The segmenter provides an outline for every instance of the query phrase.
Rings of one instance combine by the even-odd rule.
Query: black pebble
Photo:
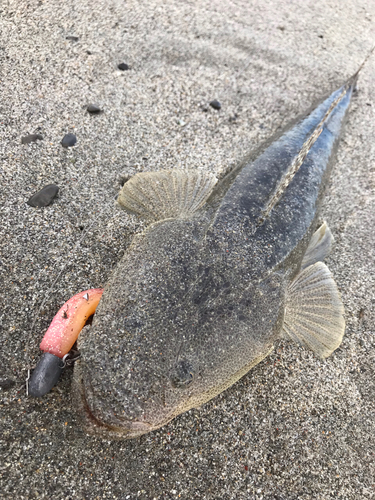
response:
[[[76,42],[80,39],[78,38],[80,37],[70,35],[66,36],[66,40],[71,40]]]
[[[221,108],[221,103],[215,99],[216,100],[211,101],[210,104],[211,107],[216,110],[220,110]]]
[[[98,106],[95,104],[89,104],[87,107],[87,111],[92,114],[98,114],[102,111],[99,106]]]
[[[32,196],[27,202],[28,205],[39,208],[49,206],[59,190],[59,187],[53,184],[46,186]]]
[[[123,71],[131,69],[130,68],[128,64],[124,63],[120,63],[118,66],[118,70],[119,69]]]
[[[21,143],[24,144],[28,144],[32,142],[34,142],[38,140],[43,140],[43,136],[39,134],[31,134],[21,138]]]
[[[62,146],[66,148],[69,147],[71,147],[75,145],[77,141],[77,139],[75,135],[71,133],[65,135],[61,142]]]

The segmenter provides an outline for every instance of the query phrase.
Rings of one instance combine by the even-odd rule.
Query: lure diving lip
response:
[[[44,352],[32,374],[28,382],[28,394],[34,397],[40,397],[49,392],[58,380],[65,365],[63,358],[67,355],[76,341],[79,334],[89,318],[94,313],[103,293],[103,289],[98,288],[84,291],[77,294],[70,298],[60,309],[53,319],[40,344],[40,349]]]

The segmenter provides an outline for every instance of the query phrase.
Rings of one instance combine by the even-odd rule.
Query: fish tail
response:
[[[330,115],[339,104],[347,93],[353,92],[360,72],[363,68],[375,50],[375,44],[355,73],[350,77],[341,89],[341,92],[331,104],[321,120],[303,144],[299,152],[295,157],[290,167],[278,184],[274,192],[258,220],[256,226],[258,227],[264,223],[265,219],[269,216],[271,211],[280,200],[292,180],[302,165],[306,157],[322,132],[324,124],[326,123]]]

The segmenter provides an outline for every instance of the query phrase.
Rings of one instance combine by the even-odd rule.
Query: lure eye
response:
[[[184,388],[191,384],[194,379],[194,370],[191,364],[186,360],[180,360],[175,366],[172,371],[170,377],[171,382],[173,387],[178,388]]]

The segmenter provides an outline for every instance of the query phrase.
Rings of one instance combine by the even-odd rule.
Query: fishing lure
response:
[[[48,393],[57,382],[69,358],[69,354],[81,331],[90,317],[94,314],[103,293],[103,289],[91,289],[79,293],[70,298],[60,309],[52,321],[41,342],[40,347],[43,353],[28,382],[28,394],[35,397],[40,397]],[[78,359],[75,353],[70,361]]]

